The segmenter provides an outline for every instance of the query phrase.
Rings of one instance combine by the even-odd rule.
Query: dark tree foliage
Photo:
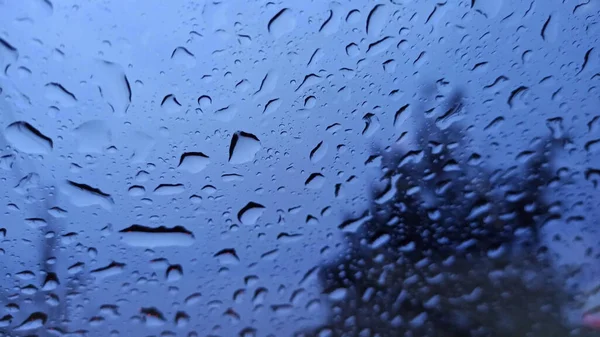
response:
[[[504,170],[487,167],[478,154],[467,153],[466,136],[456,126],[440,129],[440,119],[426,118],[420,127],[414,150],[390,151],[383,156],[382,181],[387,187],[373,190],[369,209],[361,218],[350,219],[339,226],[343,230],[355,230],[346,234],[346,248],[341,256],[321,267],[320,281],[325,293],[346,292],[344,299],[331,301],[332,312],[327,325],[304,335],[327,336],[426,336],[449,337],[484,336],[518,336],[563,337],[571,335],[594,335],[592,331],[573,330],[562,317],[561,309],[569,299],[549,261],[549,253],[540,235],[540,230],[546,221],[560,217],[556,205],[544,197],[555,179],[552,158],[564,140],[547,137],[534,141],[529,151],[522,152],[514,166]],[[447,116],[462,108],[461,96],[458,92],[449,100]]]

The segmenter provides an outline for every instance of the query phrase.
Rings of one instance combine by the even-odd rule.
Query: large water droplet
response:
[[[11,124],[5,129],[4,135],[8,142],[20,151],[31,154],[45,154],[49,152],[53,149],[53,140],[43,134],[37,129],[28,123],[23,121],[19,121]]]
[[[278,38],[293,31],[296,25],[296,20],[293,13],[290,9],[284,8],[272,17],[269,22],[267,27],[269,32],[276,38]]]
[[[18,332],[34,330],[41,328],[46,323],[47,319],[47,315],[42,312],[36,312],[32,314],[13,330]]]
[[[196,59],[194,55],[190,51],[185,48],[180,46],[180,47],[175,48],[172,53],[171,58],[175,64],[182,65],[188,68],[193,68],[196,64]]]
[[[47,99],[64,107],[70,107],[76,104],[77,100],[74,94],[69,91],[59,83],[52,82],[45,85],[45,96]]]
[[[154,193],[157,195],[165,196],[172,195],[176,195],[184,192],[185,188],[183,184],[161,184],[154,189]]]
[[[206,168],[210,161],[208,156],[201,152],[187,152],[181,155],[180,160],[178,167],[182,169],[191,173],[196,173],[200,172]]]
[[[122,67],[118,64],[102,60],[97,63],[97,70],[94,75],[94,79],[95,79],[99,88],[101,95],[106,101],[113,112],[120,114],[126,113],[131,103],[132,95],[131,87],[128,79]]]
[[[111,210],[114,202],[111,196],[103,192],[99,189],[83,184],[71,181],[66,181],[66,183],[62,185],[61,191],[68,196],[72,204],[79,207],[98,205],[108,210]]]
[[[194,234],[181,226],[176,226],[172,228],[169,228],[162,226],[156,228],[138,225],[133,225],[120,231],[121,239],[123,242],[131,246],[137,247],[156,248],[154,247],[188,246],[192,245],[195,240]]]
[[[112,276],[118,275],[122,273],[125,268],[125,264],[113,261],[114,262],[112,262],[106,266],[93,270],[90,272],[91,276],[92,276],[98,279],[103,279]]]
[[[237,108],[234,104],[227,106],[219,109],[215,111],[213,115],[216,120],[224,122],[230,122],[233,120],[237,113]]]
[[[224,249],[214,254],[214,256],[218,259],[221,264],[228,265],[234,265],[239,263],[240,261],[235,249],[227,248],[229,249]]]
[[[10,44],[6,41],[0,37],[0,71],[4,73],[9,66],[17,61],[19,55],[17,49]]]
[[[162,110],[169,114],[179,113],[182,108],[181,104],[173,94],[169,94],[165,96],[161,102],[161,106]]]
[[[77,140],[78,151],[82,153],[101,153],[110,146],[111,137],[111,133],[110,129],[106,123],[98,120],[84,122],[74,130]]]
[[[326,180],[324,176],[320,173],[312,173],[305,182],[305,186],[308,188],[313,189],[317,189],[321,188],[324,184]]]
[[[261,148],[260,140],[254,135],[243,131],[237,131],[232,137],[229,149],[229,162],[233,164],[240,164],[248,162],[254,160],[256,154]]]
[[[321,141],[311,150],[310,155],[310,160],[314,163],[315,163],[321,160],[325,155],[327,151],[328,147],[329,146],[322,141]]]
[[[238,212],[238,219],[242,224],[247,225],[252,225],[256,224],[257,220],[263,213],[266,208],[262,205],[254,202],[250,202]]]
[[[387,6],[382,4],[378,4],[372,8],[367,18],[366,27],[366,32],[369,36],[373,37],[377,37],[380,35],[388,20],[388,13]]]

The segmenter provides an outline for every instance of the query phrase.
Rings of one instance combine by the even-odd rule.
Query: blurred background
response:
[[[0,0],[0,336],[292,336],[301,334],[363,336],[434,335],[435,327],[477,336],[469,322],[453,325],[441,309],[394,320],[402,311],[386,313],[358,304],[348,310],[339,308],[364,295],[355,289],[360,279],[348,275],[365,273],[372,261],[398,271],[398,285],[411,277],[410,271],[425,257],[399,254],[410,251],[410,241],[394,240],[405,229],[435,223],[444,212],[427,214],[435,204],[456,209],[457,244],[439,249],[424,241],[430,260],[444,260],[473,234],[481,242],[493,242],[493,246],[474,244],[474,251],[458,256],[473,267],[503,247],[511,251],[524,226],[533,232],[523,256],[535,256],[532,274],[558,277],[551,287],[565,296],[551,300],[544,292],[536,293],[543,312],[553,312],[564,333],[579,333],[580,306],[588,302],[581,289],[595,288],[598,271],[598,197],[600,134],[600,4],[597,0],[337,1],[138,1]],[[464,219],[488,226],[493,208],[478,204],[473,217],[465,184],[455,197],[437,196],[434,203],[419,182],[444,176],[428,176],[433,167],[445,172],[461,172],[460,181],[502,177],[499,184],[480,185],[474,194],[491,192],[488,203],[501,205],[503,214],[525,211],[536,215],[517,228],[511,218],[499,216],[506,231],[461,231]],[[390,222],[394,215],[409,214],[398,202],[408,194],[424,216],[412,222]],[[540,207],[517,206],[507,197],[504,185],[523,192]],[[387,288],[382,280],[381,303],[394,303],[403,290]],[[350,317],[365,310],[380,317],[362,327]],[[393,228],[382,239],[372,231],[382,222]],[[374,333],[368,324],[391,323],[386,329]],[[503,268],[520,259],[508,253]],[[386,268],[372,270],[374,283]],[[344,271],[348,261],[364,267]],[[433,159],[448,150],[443,165]],[[412,296],[415,304],[431,299]],[[387,214],[378,218],[379,204]],[[525,327],[536,325],[527,317]],[[444,234],[449,227],[435,227]]]

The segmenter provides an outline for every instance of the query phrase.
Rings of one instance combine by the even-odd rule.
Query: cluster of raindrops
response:
[[[538,0],[429,2],[400,0],[354,3],[324,1],[315,3],[223,1],[168,3],[152,0],[142,6],[129,2],[79,3],[75,1],[35,0],[24,2],[0,2],[0,156],[1,210],[0,223],[0,282],[0,335],[129,336],[291,336],[302,327],[325,325],[331,310],[329,303],[343,300],[347,292],[323,290],[318,277],[322,264],[345,252],[344,234],[355,232],[368,220],[368,187],[382,166],[381,147],[414,146],[420,119],[432,120],[442,130],[460,122],[471,133],[474,144],[486,144],[469,161],[526,162],[533,154],[520,149],[515,140],[528,141],[549,130],[557,140],[569,134],[575,138],[565,146],[573,166],[561,174],[586,181],[585,191],[597,189],[600,167],[593,164],[600,148],[597,82],[600,78],[598,4],[593,1],[547,5]],[[568,205],[572,223],[585,225],[577,216],[592,202],[591,198]],[[457,105],[443,104],[456,87],[465,87],[467,99]],[[368,244],[375,249],[389,244],[389,236],[382,235]],[[390,187],[376,202],[386,204],[398,191]],[[423,158],[418,149],[402,160],[414,164]]]

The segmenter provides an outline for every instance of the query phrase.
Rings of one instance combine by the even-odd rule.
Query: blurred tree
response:
[[[348,219],[339,226],[345,233],[346,247],[341,256],[321,267],[320,282],[331,303],[331,312],[327,325],[304,335],[331,336],[434,336],[438,337],[495,336],[544,336],[595,335],[590,331],[573,330],[564,321],[561,310],[568,297],[551,265],[540,231],[546,220],[559,218],[557,203],[551,203],[545,199],[546,191],[554,178],[551,162],[556,149],[561,147],[563,140],[550,137],[536,140],[529,151],[523,152],[518,163],[507,170],[487,168],[478,153],[466,153],[465,138],[456,125],[447,120],[463,113],[462,93],[456,92],[447,100],[445,113],[437,118],[424,118],[419,127],[416,150],[389,151],[383,157],[381,185],[385,188],[373,188],[369,209],[361,217]]]
[[[82,284],[80,273],[73,275],[59,272],[59,268],[65,269],[67,261],[65,256],[61,253],[61,239],[64,229],[60,222],[57,218],[50,216],[49,211],[56,206],[56,192],[54,186],[43,184],[49,181],[44,182],[36,172],[35,165],[26,155],[15,152],[12,156],[10,168],[18,184],[14,189],[23,194],[25,218],[42,220],[43,225],[39,229],[39,250],[37,266],[23,266],[32,270],[39,270],[36,274],[39,284],[24,285],[35,291],[30,295],[17,292],[13,292],[4,286],[0,287],[0,304],[5,305],[0,314],[0,336],[9,336],[28,335],[32,333],[40,337],[62,335],[68,332],[67,328],[70,322],[69,306],[66,297],[75,294]],[[4,137],[0,135],[0,148],[11,149]],[[9,123],[13,121],[10,113],[6,112],[1,121]],[[10,313],[2,313],[7,308],[17,309],[16,318]],[[60,274],[66,276],[61,279]],[[27,254],[32,252],[22,252]]]

